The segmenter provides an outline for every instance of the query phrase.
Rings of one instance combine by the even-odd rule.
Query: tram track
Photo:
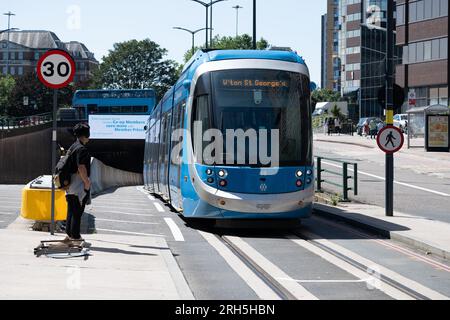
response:
[[[374,287],[370,290],[378,289],[394,299],[403,300],[419,300],[447,299],[449,298],[432,290],[413,281],[391,272],[385,272],[386,269],[382,267],[378,272],[372,263],[364,263],[352,254],[346,254],[330,245],[321,241],[319,236],[311,232],[303,230],[292,230],[283,236],[284,239],[295,242],[320,257],[343,269],[359,279],[360,282],[366,282]],[[309,296],[302,293],[296,294],[294,289],[288,287],[286,279],[275,275],[249,255],[241,245],[246,241],[242,238],[223,234],[215,234],[215,237],[222,243],[263,282],[269,288],[282,300],[299,300],[305,297],[315,299],[314,295]],[[295,283],[300,286],[296,280],[290,279],[291,283]],[[393,276],[386,275],[387,273]]]

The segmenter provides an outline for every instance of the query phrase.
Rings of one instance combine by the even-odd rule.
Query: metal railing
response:
[[[323,157],[316,157],[316,166],[317,172],[316,176],[317,190],[322,193],[322,184],[328,184],[336,186],[342,188],[343,201],[349,201],[348,195],[349,191],[353,191],[353,193],[356,197],[358,194],[358,163],[351,162],[335,159]],[[342,172],[333,171],[328,169],[324,169],[323,166],[325,163],[321,160],[325,160],[331,162],[338,163],[342,165]],[[325,179],[324,174],[325,172],[333,176],[342,177],[342,184],[336,183],[336,182]],[[353,166],[353,175],[349,175],[349,166]],[[351,188],[348,180],[353,180],[353,185]],[[329,164],[333,166],[339,167],[339,165]]]
[[[52,121],[52,112],[48,113],[40,114],[30,116],[22,117],[16,117],[0,118],[0,130],[9,130],[22,128],[35,126],[47,123]]]

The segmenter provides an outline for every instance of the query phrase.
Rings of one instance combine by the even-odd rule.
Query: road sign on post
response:
[[[393,126],[387,126],[379,132],[377,137],[377,141],[379,148],[387,154],[392,154],[398,152],[403,147],[405,139],[403,134],[401,130]]]
[[[57,93],[58,89],[64,88],[73,81],[75,74],[76,68],[74,59],[65,51],[57,49],[53,49],[46,52],[39,60],[37,66],[37,74],[40,81],[46,86],[54,90],[53,97],[53,119],[52,142],[52,176],[56,163],[57,131],[57,122],[56,118],[57,110]],[[51,205],[51,235],[54,235],[55,229],[55,185],[52,178]]]

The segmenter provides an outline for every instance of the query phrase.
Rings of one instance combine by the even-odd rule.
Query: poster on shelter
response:
[[[449,148],[449,116],[430,116],[428,119],[428,146],[431,148]]]

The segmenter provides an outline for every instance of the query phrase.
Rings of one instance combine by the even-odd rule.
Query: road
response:
[[[400,212],[450,223],[450,163],[434,159],[430,154],[428,159],[411,156],[407,154],[397,154],[395,162],[394,209]],[[351,197],[359,202],[382,206],[384,207],[385,195],[385,155],[375,147],[371,148],[356,145],[316,141],[314,147],[316,156],[335,158],[351,161],[358,163],[359,179],[359,193],[357,197]],[[335,171],[339,171],[339,164],[324,160],[324,168]],[[342,193],[342,190],[334,186],[323,184],[326,190]],[[339,181],[329,175],[324,175],[327,179],[331,178],[331,181],[337,182]],[[355,137],[355,141],[363,138]]]

